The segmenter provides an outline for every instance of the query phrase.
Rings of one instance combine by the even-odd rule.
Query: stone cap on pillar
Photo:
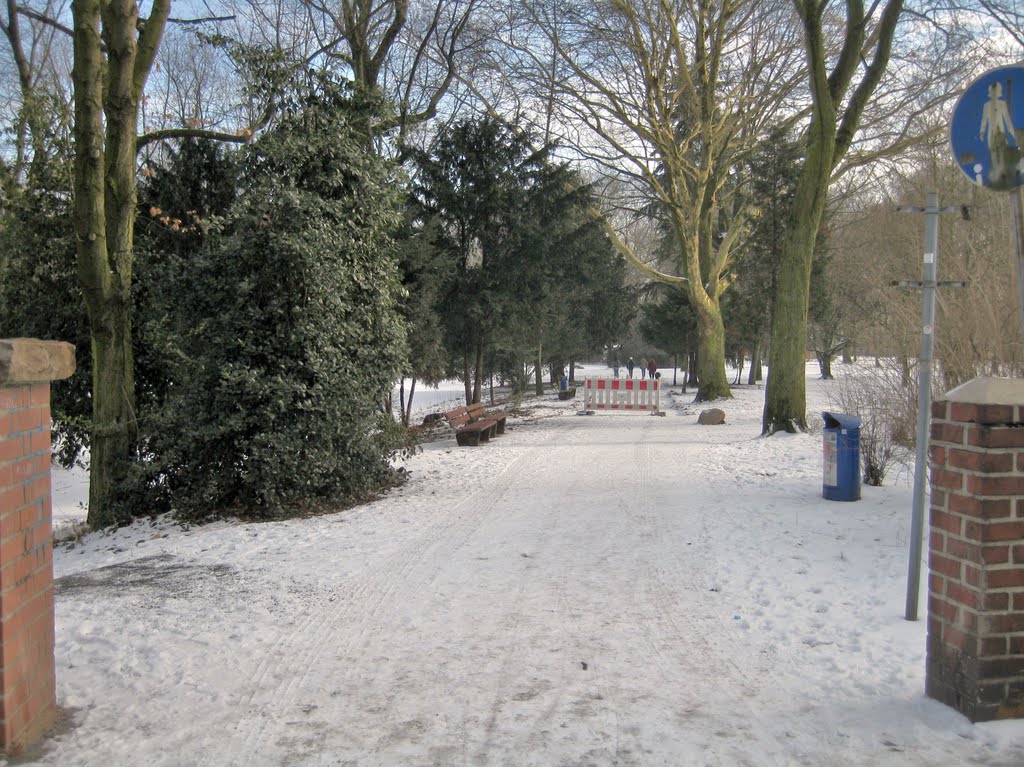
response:
[[[989,377],[981,376],[973,379],[952,390],[945,395],[944,399],[952,402],[968,404],[1009,405],[1017,405],[1024,404],[1024,379]]]
[[[71,343],[21,338],[0,339],[0,385],[40,383],[68,378],[76,371],[75,347]]]

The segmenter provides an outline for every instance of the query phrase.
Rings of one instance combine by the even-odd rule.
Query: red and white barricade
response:
[[[585,378],[584,403],[585,410],[604,410],[645,411],[660,412],[660,379],[641,379]]]

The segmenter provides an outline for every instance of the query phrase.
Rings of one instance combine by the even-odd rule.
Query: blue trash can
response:
[[[823,437],[823,497],[828,500],[841,501],[858,501],[861,497],[860,442],[861,419],[856,416],[837,413],[823,412],[822,416],[825,422]]]

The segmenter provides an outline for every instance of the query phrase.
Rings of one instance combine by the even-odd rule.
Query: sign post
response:
[[[941,283],[937,281],[938,225],[939,214],[960,211],[957,207],[940,208],[938,194],[934,192],[927,192],[925,208],[902,207],[897,210],[926,214],[925,240],[922,281],[918,282],[896,282],[898,286],[923,289],[921,349],[919,358],[917,435],[913,497],[905,618],[909,621],[917,621],[924,528],[925,491],[928,449],[928,422],[931,406],[931,374],[934,340],[936,288],[951,286],[963,287],[964,283],[954,282]]]

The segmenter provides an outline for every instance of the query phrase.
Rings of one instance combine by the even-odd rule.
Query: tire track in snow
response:
[[[506,472],[502,480],[480,495],[486,502],[474,508],[477,512],[470,524],[459,525],[457,531],[442,536],[443,544],[430,554],[408,562],[406,579],[412,588],[407,599],[416,599],[419,593],[430,588],[447,568],[457,552],[469,542],[495,506],[507,497],[509,488],[519,484],[515,496],[519,501],[534,486],[549,487],[542,478],[545,472],[566,470],[561,456],[568,455],[571,463],[575,452],[571,447],[574,439],[581,431],[580,422],[574,419],[555,424],[543,423],[548,432],[539,443],[530,444],[531,456],[518,462],[514,471]],[[486,720],[482,725],[485,733],[482,746],[475,748],[467,728],[480,722],[473,716],[456,724],[457,745],[442,757],[435,756],[435,763],[450,763],[452,750],[460,755],[460,761],[487,764],[488,741],[496,732],[497,725],[509,696],[504,693],[510,682],[518,677],[514,670],[523,666],[517,659],[524,644],[515,643],[509,648],[504,644],[530,629],[528,602],[534,597],[529,588],[531,580],[525,573],[536,568],[536,559],[542,559],[552,540],[549,534],[557,519],[553,513],[542,518],[539,526],[531,530],[531,540],[517,539],[515,544],[532,552],[520,551],[517,569],[519,576],[512,591],[503,591],[497,603],[503,607],[500,630],[489,638],[502,647],[501,661],[496,671],[497,689]],[[393,728],[399,723],[393,720],[397,699],[406,695],[403,690],[393,689],[382,707],[389,713],[387,726]],[[386,760],[373,763],[389,764],[386,758],[392,744],[385,737],[371,751],[373,757]],[[350,643],[349,653],[355,655],[370,645],[364,632]],[[526,700],[533,694],[520,689],[512,699]],[[478,625],[473,633],[487,635],[487,626]],[[472,600],[474,595],[459,592],[455,598]],[[528,509],[536,506],[528,501],[522,504]],[[551,460],[553,451],[560,456],[558,461]],[[542,552],[527,544],[538,544]]]
[[[349,593],[343,584],[335,593],[336,601],[345,607],[311,605],[295,627],[280,636],[258,665],[248,695],[239,703],[243,713],[230,744],[224,750],[233,765],[253,765],[264,751],[268,740],[282,735],[300,692],[310,691],[318,701],[324,696],[323,679],[317,677],[319,657],[328,652],[338,652],[335,646],[339,633],[350,635],[340,655],[348,655],[367,644],[367,636],[377,618],[396,592],[407,587],[421,588],[425,579],[412,580],[409,575],[417,568],[436,571],[449,554],[460,546],[520,476],[545,458],[544,446],[557,438],[565,438],[565,431],[549,428],[538,442],[512,444],[512,433],[505,437],[508,443],[494,445],[518,452],[491,481],[459,502],[416,533],[416,537],[361,574]],[[210,764],[225,763],[212,758]]]
[[[631,674],[623,670],[631,661],[622,641],[636,631],[637,622],[623,617],[637,614],[633,574],[637,557],[650,550],[653,541],[641,537],[633,516],[651,517],[644,474],[649,473],[650,446],[642,443],[617,446],[617,415],[587,422],[586,440],[610,446],[602,457],[629,465],[614,472],[630,479],[607,486],[614,508],[596,515],[590,502],[594,489],[607,481],[608,471],[589,448],[570,454],[545,472],[560,471],[566,501],[559,511],[546,516],[536,536],[542,548],[538,561],[545,563],[540,571],[522,575],[514,605],[508,609],[506,630],[517,633],[519,642],[507,647],[495,675],[498,681],[489,701],[482,705],[491,712],[478,747],[473,750],[473,764],[514,764],[518,753],[547,753],[554,763],[637,763],[639,726],[633,717],[635,694]],[[530,666],[541,646],[550,648],[539,667]],[[542,475],[537,482],[552,488],[560,483]],[[651,436],[654,421],[649,421],[644,436]],[[572,501],[581,496],[587,500],[581,504]]]
[[[687,692],[686,698],[693,703],[680,712],[687,719],[705,716],[701,703],[716,700],[723,688],[743,691],[730,699],[731,709],[742,708],[746,713],[740,718],[746,731],[757,726],[758,716],[756,700],[767,677],[764,658],[759,657],[753,667],[741,668],[734,659],[750,653],[740,652],[737,646],[751,642],[744,623],[737,622],[731,638],[724,641],[720,622],[733,619],[707,581],[708,568],[715,565],[708,550],[710,510],[705,508],[670,509],[656,504],[650,487],[651,477],[671,476],[652,466],[658,454],[644,441],[635,445],[638,468],[638,496],[642,502],[640,508],[630,515],[642,541],[655,541],[672,538],[672,527],[668,523],[668,514],[685,513],[691,530],[685,546],[669,547],[665,556],[647,561],[640,584],[643,594],[637,603],[649,605],[655,611],[650,617],[660,628],[645,634],[648,648],[656,659],[663,677]],[[730,743],[735,734],[712,729],[715,740],[709,743],[709,748],[725,751],[730,760],[746,758],[742,746],[733,754]],[[672,459],[687,467],[688,474],[706,477],[712,467],[699,456],[680,456],[673,451]],[[672,637],[672,645],[655,642],[653,636]],[[769,734],[762,733],[762,742],[770,742]],[[708,639],[716,636],[714,646]]]
[[[580,434],[589,439],[598,431],[592,421],[561,434],[555,460],[550,453],[534,484],[545,489],[563,484],[563,499],[530,526],[529,537],[520,542],[532,552],[516,570],[515,596],[502,600],[503,610],[483,629],[489,648],[500,655],[492,673],[492,682],[478,706],[488,714],[483,722],[476,722],[475,739],[467,733],[463,751],[466,762],[477,765],[514,764],[522,752],[545,753],[564,731],[556,727],[567,705],[579,706],[587,701],[572,697],[586,657],[579,632],[567,630],[565,615],[572,611],[565,594],[563,580],[572,578],[567,570],[567,531],[574,529],[564,514],[571,514],[574,490],[582,485],[591,493],[593,464],[588,462],[588,454],[573,447],[573,438]],[[546,503],[526,497],[525,507],[544,510]],[[542,663],[533,665],[540,647],[548,648]],[[549,478],[554,472],[561,476],[557,482]]]

